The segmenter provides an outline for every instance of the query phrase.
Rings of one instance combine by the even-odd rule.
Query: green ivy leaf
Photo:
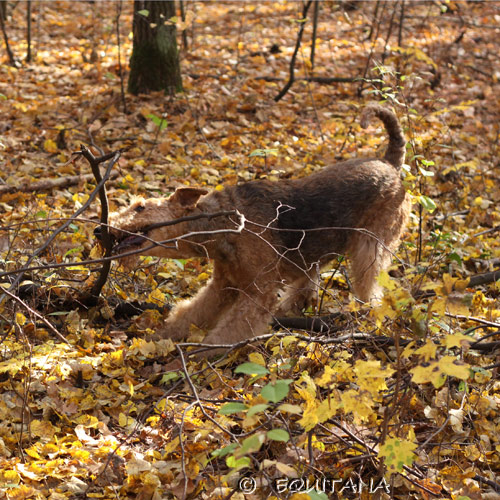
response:
[[[161,378],[160,383],[162,385],[163,385],[170,381],[175,381],[179,379],[180,378],[185,378],[184,374],[181,372],[172,371],[167,373]]]
[[[433,213],[437,207],[436,203],[430,198],[424,195],[422,195],[418,197],[418,201],[423,207],[426,210],[430,213]]]
[[[167,120],[154,114],[150,114],[146,116],[148,117],[147,118],[151,119],[155,125],[159,127],[160,131],[164,130],[167,126]]]
[[[289,433],[286,431],[282,429],[273,429],[269,431],[266,434],[269,439],[276,441],[288,442],[290,438]]]
[[[218,450],[214,450],[211,454],[212,456],[217,457],[222,457],[227,455],[231,453],[238,447],[238,443],[231,443],[231,444],[223,448]]]
[[[327,495],[323,492],[319,492],[316,490],[311,490],[307,492],[311,500],[328,500],[328,499]]]
[[[289,390],[289,386],[292,380],[289,379],[285,380],[279,380],[274,383],[270,383],[263,387],[261,394],[265,399],[271,402],[276,403],[284,399],[288,394]]]
[[[235,373],[242,373],[250,375],[264,375],[269,373],[269,370],[265,367],[256,363],[251,362],[247,362],[240,365],[234,369]]]
[[[243,441],[241,446],[235,453],[235,457],[241,457],[241,456],[256,452],[260,449],[265,440],[265,436],[262,432],[251,436],[247,438]]]
[[[219,409],[218,413],[222,415],[228,415],[241,412],[247,410],[248,406],[242,403],[236,402],[229,402],[231,403],[227,403]]]
[[[247,415],[249,417],[251,417],[256,414],[264,411],[270,406],[266,404],[258,404],[253,406],[248,410]]]
[[[249,457],[242,457],[238,459],[237,459],[233,456],[229,456],[226,460],[226,465],[229,467],[237,470],[242,468],[249,467],[251,462]]]

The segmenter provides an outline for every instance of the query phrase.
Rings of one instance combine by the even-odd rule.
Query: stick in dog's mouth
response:
[[[141,245],[146,239],[145,234],[132,234],[118,241],[113,248],[113,252],[116,253],[129,249],[129,248]]]

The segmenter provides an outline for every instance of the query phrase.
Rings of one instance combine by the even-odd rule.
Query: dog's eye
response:
[[[134,210],[135,210],[136,213],[140,213],[141,212],[145,209],[144,205],[137,205]]]

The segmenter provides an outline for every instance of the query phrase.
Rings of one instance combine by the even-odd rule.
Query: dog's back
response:
[[[286,251],[289,259],[302,263],[324,262],[348,250],[357,230],[364,229],[371,231],[377,228],[377,217],[382,221],[386,213],[392,214],[405,200],[405,191],[401,181],[399,171],[404,159],[405,143],[400,125],[394,113],[378,105],[371,105],[364,110],[362,120],[364,126],[368,118],[373,114],[383,121],[389,137],[387,151],[383,159],[371,158],[357,158],[334,164],[304,178],[274,182],[265,180],[249,182],[229,188],[218,195],[245,215],[246,219],[270,228],[273,242],[280,251]]]

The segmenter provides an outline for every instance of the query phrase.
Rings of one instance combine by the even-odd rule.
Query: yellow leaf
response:
[[[127,416],[123,413],[121,413],[120,412],[118,421],[120,426],[122,427],[126,427],[127,423]]]
[[[3,471],[3,476],[5,480],[6,483],[17,484],[19,484],[20,478],[18,474],[15,470],[7,470]]]
[[[457,359],[453,356],[443,356],[439,361],[439,366],[442,371],[447,375],[455,377],[463,380],[467,380],[470,375],[470,366],[466,364],[457,364]]]
[[[329,397],[320,403],[317,410],[318,423],[322,423],[336,415],[337,411],[340,407],[340,403],[337,399],[333,397]]]
[[[171,441],[163,447],[163,451],[165,454],[169,454],[176,450],[180,443],[179,437],[177,436],[176,438]]]
[[[19,326],[23,326],[26,322],[26,318],[22,313],[18,312],[16,314],[16,322]]]
[[[310,500],[311,498],[309,494],[307,493],[293,493],[291,497],[290,496],[290,500]]]
[[[41,457],[35,448],[33,446],[24,450],[26,454],[33,458],[38,459],[42,458]]]
[[[374,402],[372,398],[367,395],[354,390],[350,390],[342,392],[341,399],[344,412],[347,413],[352,412],[355,422],[360,423],[369,420],[369,417],[373,414],[373,410],[372,406]]]
[[[430,382],[437,388],[441,387],[444,383],[445,379],[444,375],[441,370],[437,361],[435,361],[426,366],[418,366],[409,371],[412,375],[412,381],[417,384]]]
[[[297,423],[303,427],[307,431],[313,429],[319,422],[317,411],[318,406],[317,401],[314,400],[306,402],[305,407],[303,411],[303,415],[301,419],[299,419]]]
[[[480,459],[480,458],[483,454],[476,446],[472,444],[465,447],[464,452],[464,456],[471,461],[475,461]]]
[[[395,281],[391,279],[387,271],[382,271],[379,275],[377,279],[378,283],[384,288],[391,291],[396,289],[397,285]]]
[[[319,377],[315,379],[316,383],[321,387],[326,387],[334,380],[336,373],[336,372],[331,366],[327,365],[326,364],[323,374]]]
[[[56,143],[52,140],[50,139],[48,139],[44,141],[44,148],[47,152],[52,153],[57,153],[58,149]]]
[[[443,292],[447,295],[449,295],[453,290],[453,286],[456,279],[452,278],[448,273],[444,273],[443,276]]]
[[[305,383],[305,390],[313,397],[317,396],[316,395],[316,385],[312,378],[310,376],[305,370],[301,375],[300,379],[297,382],[297,384],[301,384]]]
[[[462,347],[469,346],[467,345],[473,341],[469,336],[457,333],[458,334],[451,334],[445,336],[441,343],[445,345],[448,349],[454,347]]]
[[[401,472],[403,471],[404,466],[410,466],[416,457],[414,451],[418,446],[413,442],[397,438],[387,438],[383,445],[380,446],[379,453],[379,457],[383,458],[386,466],[390,473]]]
[[[428,339],[425,344],[421,347],[415,350],[414,353],[423,357],[424,361],[428,362],[431,359],[436,358],[437,346],[432,340]]]
[[[51,422],[47,420],[39,421],[41,420],[33,420],[30,427],[31,433],[36,436],[49,440],[52,439],[55,433],[60,430],[58,427],[53,426]]]
[[[264,358],[263,355],[257,352],[253,352],[249,354],[248,358],[250,362],[257,364],[261,366],[266,366],[266,363]]]
[[[412,341],[403,349],[402,356],[406,358],[410,358],[413,354],[415,346],[415,342]]]
[[[148,299],[148,301],[154,304],[162,306],[165,304],[166,298],[165,300],[165,295],[157,288],[156,288],[149,294]]]
[[[90,259],[98,259],[102,257],[103,257],[103,251],[101,246],[99,245],[95,245],[91,250],[89,256]]]
[[[15,488],[8,490],[8,500],[25,500],[33,497],[35,493],[34,489],[30,486],[24,485],[19,485]]]
[[[431,306],[431,310],[432,312],[436,312],[439,316],[443,316],[446,312],[446,300],[445,298],[441,298],[434,301]]]
[[[385,379],[393,374],[394,370],[386,367],[382,367],[380,361],[376,360],[366,360],[368,361],[358,360],[355,364],[354,371],[357,376],[357,382],[361,390],[368,391],[372,396],[376,396],[381,391],[387,389]]]
[[[309,493],[294,493],[290,498],[290,500],[311,500],[311,495],[310,497]]]
[[[76,266],[71,266],[67,267],[68,270],[77,271],[88,271],[87,268],[81,265],[74,265]]]
[[[317,413],[317,409],[320,403],[316,399],[316,391],[310,386],[303,387],[297,386],[296,390],[298,393],[305,401],[302,418],[298,422],[306,431],[311,430],[319,421]],[[314,384],[311,379],[308,380]],[[305,376],[303,374],[301,378]]]

